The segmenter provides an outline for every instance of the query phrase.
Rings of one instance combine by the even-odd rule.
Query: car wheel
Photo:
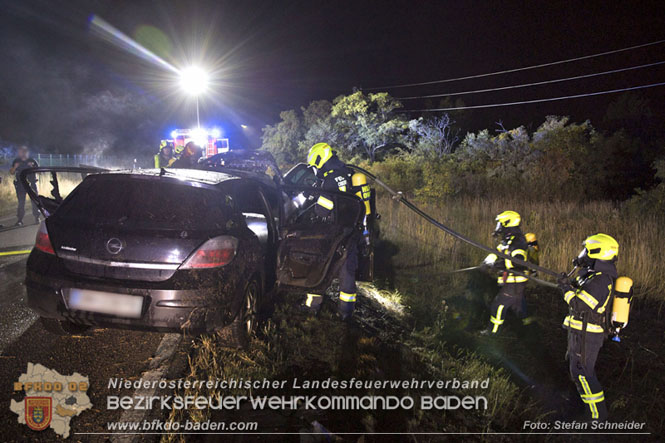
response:
[[[245,289],[240,310],[236,318],[231,326],[232,332],[232,345],[236,347],[245,348],[248,346],[251,335],[255,332],[257,323],[257,315],[259,303],[261,296],[261,285],[257,279],[252,279]]]
[[[53,334],[58,335],[80,335],[86,333],[91,327],[84,325],[79,325],[66,320],[59,320],[51,318],[47,318],[41,317],[40,320],[44,329]]]

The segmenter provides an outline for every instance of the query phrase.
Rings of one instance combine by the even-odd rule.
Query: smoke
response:
[[[16,36],[0,41],[0,52],[7,57],[0,72],[0,82],[3,86],[3,92],[0,96],[0,110],[5,116],[0,124],[0,139],[15,143],[27,143],[34,152],[52,152],[115,155],[146,153],[155,149],[160,133],[160,129],[151,111],[158,107],[154,100],[141,89],[118,77],[113,77],[111,72],[86,54],[85,47],[80,51],[50,51],[38,42]]]
[[[74,114],[72,120],[81,122],[82,129],[72,137],[76,146],[80,148],[82,153],[91,154],[126,153],[139,151],[148,144],[152,150],[157,143],[153,134],[158,132],[149,118],[149,103],[145,97],[120,90],[104,90],[97,93],[83,96],[81,106]]]

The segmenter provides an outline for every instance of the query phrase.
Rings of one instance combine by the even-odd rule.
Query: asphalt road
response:
[[[26,294],[24,286],[26,255],[0,255],[0,361],[0,420],[3,424],[2,441],[54,441],[60,438],[50,429],[39,432],[32,431],[25,425],[18,423],[16,414],[9,410],[10,399],[21,400],[24,396],[23,392],[13,393],[13,384],[26,369],[28,363],[39,363],[64,375],[70,375],[76,372],[89,377],[90,387],[88,394],[94,407],[71,419],[70,441],[107,441],[111,436],[117,441],[117,436],[83,434],[79,433],[105,432],[107,423],[121,419],[120,411],[108,411],[106,407],[109,377],[120,377],[131,380],[139,378],[147,371],[155,372],[154,361],[160,361],[161,377],[179,377],[187,360],[188,342],[179,335],[145,332],[99,329],[82,336],[68,337],[56,336],[44,330],[36,315],[25,305]],[[33,226],[0,231],[0,253],[9,251],[31,249],[37,227]],[[131,436],[119,441],[147,440],[142,437]],[[132,395],[131,391],[114,391],[112,395]]]
[[[25,289],[23,283],[25,276],[25,258],[21,256],[18,260],[15,258],[4,258],[0,264],[0,308],[2,314],[0,317],[0,352],[19,337],[37,320],[37,316],[25,305]]]
[[[0,319],[0,352],[28,329],[34,323],[37,318],[25,304],[25,292],[23,284],[25,276],[25,262],[27,255],[21,252],[31,249],[38,226],[31,225],[18,228],[7,228],[0,230],[0,311],[2,315]],[[0,222],[6,226],[8,220],[13,222],[15,217],[3,217]],[[7,255],[18,251],[20,255]]]
[[[32,215],[24,217],[25,226],[21,227],[13,227],[16,220],[16,216],[10,216],[0,217],[0,225],[4,225],[0,230],[0,251],[4,250],[33,244],[38,227],[34,222]]]

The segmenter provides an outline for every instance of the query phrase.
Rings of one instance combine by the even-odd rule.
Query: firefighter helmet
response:
[[[588,237],[584,240],[583,245],[587,252],[589,258],[600,260],[612,260],[617,257],[619,250],[619,244],[614,238],[606,234],[600,233]]]
[[[310,148],[307,158],[307,162],[309,165],[318,169],[321,169],[326,162],[333,156],[333,151],[329,144],[321,142],[314,145]]]
[[[169,141],[165,140],[161,140],[159,150],[160,154],[165,148],[171,149],[172,153],[173,151],[173,143]]]
[[[521,222],[521,218],[519,213],[512,211],[508,210],[501,213],[496,216],[495,220],[503,227],[515,227],[519,226]]]

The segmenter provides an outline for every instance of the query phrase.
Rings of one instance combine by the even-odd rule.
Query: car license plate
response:
[[[130,318],[140,318],[143,304],[143,297],[124,294],[111,293],[99,291],[71,288],[67,291],[69,309],[115,315]]]

